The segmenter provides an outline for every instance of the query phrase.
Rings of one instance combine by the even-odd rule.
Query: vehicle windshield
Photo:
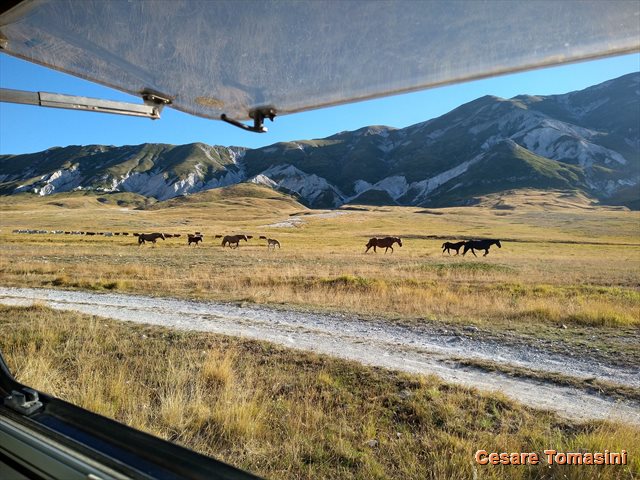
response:
[[[169,100],[158,121],[5,103],[0,106],[0,352],[19,382],[87,409],[266,478],[632,478],[640,469],[640,36],[638,2],[472,2],[83,2],[26,0],[0,17],[0,88],[81,96],[145,105],[149,93]],[[224,114],[241,121],[266,105],[278,112],[267,134],[257,135],[211,119]],[[591,60],[537,70],[527,69],[585,59]]]

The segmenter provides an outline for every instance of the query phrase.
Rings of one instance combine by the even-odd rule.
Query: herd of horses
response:
[[[461,248],[463,257],[470,250],[473,255],[477,257],[475,250],[484,250],[484,256],[488,255],[490,247],[494,245],[501,249],[500,239],[484,239],[482,240],[470,240],[454,242],[443,242],[442,247],[442,254],[447,253],[451,256],[451,249],[458,255]],[[368,253],[371,248],[377,254],[377,248],[384,248],[386,254],[390,249],[393,254],[393,244],[402,247],[402,241],[400,237],[371,237],[368,242],[364,253]],[[82,235],[129,236],[128,232],[102,232],[66,231],[58,230],[54,231],[40,230],[13,230],[13,233],[29,233]],[[155,233],[132,233],[131,235],[138,238],[138,245],[140,246],[148,242],[155,244],[158,239],[177,238],[182,234],[174,234],[154,232]],[[235,249],[239,247],[241,241],[249,242],[253,235],[238,234],[240,235],[215,235],[215,239],[222,238],[221,246]],[[200,232],[187,234],[187,244],[197,246],[204,241],[204,234]],[[268,249],[282,248],[278,240],[261,235],[259,240],[266,240]]]
[[[495,244],[499,248],[501,248],[500,240],[494,239],[487,239],[485,240],[474,240],[462,241],[454,243],[450,242],[445,242],[442,246],[444,255],[445,251],[451,255],[450,250],[456,250],[456,256],[459,252],[460,248],[463,248],[463,256],[471,249],[472,254],[477,257],[475,250],[485,250],[484,256],[488,255],[490,247]],[[390,248],[393,254],[393,245],[397,243],[402,248],[402,240],[398,237],[384,237],[380,238],[376,237],[370,239],[366,245],[365,244],[366,249],[364,253],[366,253],[372,248],[375,254],[377,252],[376,248],[385,248],[385,255]]]
[[[246,242],[254,236],[241,234],[239,235],[228,235],[224,236],[220,235],[215,235],[215,238],[222,238],[221,246],[223,247],[227,246],[230,248],[238,248],[241,240]],[[158,239],[164,240],[171,237],[169,235],[157,232],[147,234],[145,233],[134,233],[133,235],[138,238],[138,245],[140,246],[148,242],[155,244]],[[190,247],[193,243],[197,246],[202,242],[204,242],[204,235],[200,232],[196,232],[193,234],[187,234],[187,243]],[[277,239],[268,238],[265,236],[258,237],[267,241],[267,245],[269,249],[277,247],[280,248],[280,243]]]

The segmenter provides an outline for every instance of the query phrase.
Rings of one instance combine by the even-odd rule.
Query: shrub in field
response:
[[[320,284],[326,287],[336,289],[353,290],[368,291],[385,287],[385,282],[378,279],[374,279],[351,275],[342,275],[335,278],[323,279],[320,280]]]

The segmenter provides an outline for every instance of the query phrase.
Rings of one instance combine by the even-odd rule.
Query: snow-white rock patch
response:
[[[272,188],[273,188],[277,187],[277,183],[265,175],[263,174],[259,174],[248,180],[248,181],[255,184],[262,185]]]
[[[346,196],[324,178],[314,174],[309,174],[289,164],[283,164],[274,166],[262,172],[263,176],[268,178],[276,184],[277,188],[283,188],[296,193],[311,203],[318,199],[321,195],[328,191],[335,197],[334,206],[339,206]]]
[[[356,195],[357,196],[365,191],[366,191],[372,188],[372,184],[366,181],[362,180],[357,180],[354,182],[354,186],[353,188]]]
[[[430,193],[440,186],[459,176],[467,171],[469,167],[483,159],[485,154],[481,153],[473,158],[462,163],[450,169],[432,177],[421,181],[412,183],[409,187],[412,191],[419,191],[414,198],[415,203],[420,203],[424,201]]]
[[[399,198],[405,194],[408,188],[408,185],[405,176],[392,176],[384,179],[376,183],[372,188],[379,190],[384,190],[395,200]]]

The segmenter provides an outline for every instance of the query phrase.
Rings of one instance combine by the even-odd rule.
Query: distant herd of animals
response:
[[[156,232],[152,233],[106,232],[47,230],[13,230],[13,233],[26,234],[58,234],[94,236],[98,235],[109,236],[130,236],[137,237],[139,246],[148,242],[155,244],[158,239],[179,238],[183,235]],[[455,251],[457,256],[461,248],[463,257],[470,250],[473,255],[477,257],[475,250],[484,250],[484,256],[488,255],[490,247],[494,245],[501,249],[500,239],[484,239],[482,240],[470,240],[455,242],[446,242],[442,244],[442,252],[451,255],[451,250]],[[366,246],[365,254],[371,249],[377,254],[377,248],[384,248],[386,254],[390,249],[393,254],[393,245],[396,244],[402,248],[402,241],[400,237],[378,237],[370,238]],[[221,246],[235,249],[239,247],[241,241],[247,242],[254,237],[250,235],[238,234],[240,235],[215,235],[214,238],[221,239]],[[193,244],[197,246],[204,241],[204,234],[200,232],[186,234],[188,246]],[[266,240],[268,249],[281,248],[279,240],[260,235],[259,240]]]
[[[215,238],[222,238],[221,245],[223,247],[227,246],[230,248],[238,248],[241,240],[246,242],[254,236],[241,234],[239,235],[215,235]],[[133,235],[138,237],[138,244],[139,246],[148,242],[154,243],[155,245],[157,239],[171,238],[171,234],[155,233],[148,234],[140,233],[133,233]],[[193,234],[187,234],[187,243],[190,247],[193,243],[197,246],[202,242],[204,242],[204,234],[200,232],[196,232]],[[268,238],[265,236],[260,236],[259,239],[267,241],[267,245],[269,249],[277,247],[280,248],[280,242],[275,239]],[[172,235],[175,237],[181,235]]]
[[[128,236],[137,237],[139,246],[148,243],[156,244],[157,239],[179,238],[183,236],[181,234],[159,233],[161,232],[147,233],[109,232],[77,231],[16,229],[11,233],[24,234],[58,234],[114,237],[112,236]],[[241,234],[242,235],[216,235],[213,237],[217,239],[222,238],[221,247],[238,248],[241,240],[247,241],[254,236]],[[204,242],[204,234],[200,232],[186,234],[187,245],[195,244],[197,247],[199,243]],[[259,240],[266,240],[268,249],[280,248],[281,246],[278,240],[261,235]]]

